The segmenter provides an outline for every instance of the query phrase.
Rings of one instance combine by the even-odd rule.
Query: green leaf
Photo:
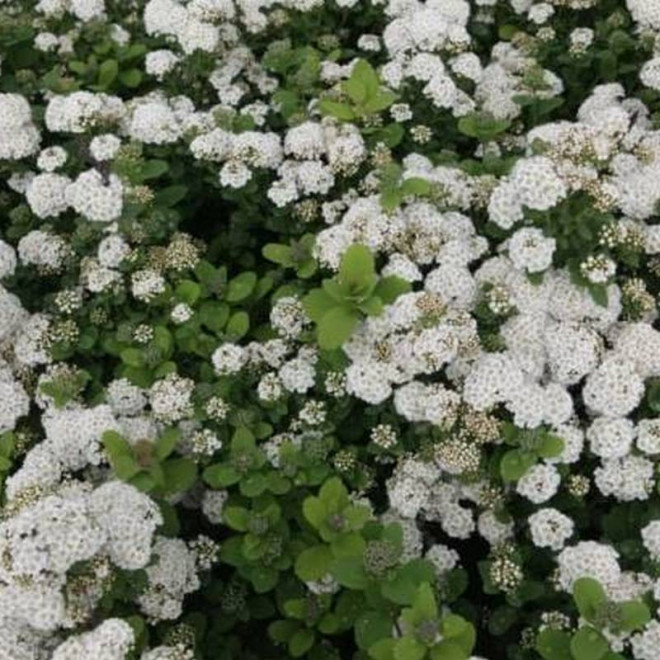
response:
[[[394,660],[422,660],[426,654],[426,646],[413,637],[411,636],[406,636],[399,639],[394,646]]]
[[[459,119],[458,124],[458,130],[465,135],[484,141],[488,141],[493,139],[499,134],[507,130],[512,123],[508,120],[498,120],[485,113],[476,112]]]
[[[323,615],[323,616],[317,625],[319,632],[326,635],[332,635],[340,631],[341,626],[341,622],[339,618],[336,614],[330,612]]]
[[[147,493],[153,490],[157,485],[155,480],[151,474],[145,471],[140,471],[133,476],[129,481],[129,483],[139,490],[143,492]]]
[[[446,641],[442,641],[431,650],[431,656],[432,660],[468,660],[470,654],[467,652],[459,645],[454,642]]]
[[[414,560],[402,566],[397,569],[392,579],[381,583],[381,592],[384,597],[393,602],[400,605],[407,605],[413,603],[417,595],[419,587],[424,583],[432,583],[435,578],[435,573],[431,564],[424,560]]]
[[[368,316],[380,316],[383,312],[384,308],[382,300],[376,296],[372,296],[359,305],[359,310]]]
[[[130,366],[125,366],[120,372],[121,376],[126,378],[136,385],[143,388],[149,388],[154,381],[153,374],[151,370],[144,368],[138,368]]]
[[[543,458],[553,458],[559,456],[563,451],[565,445],[563,439],[558,436],[551,434],[545,434],[540,445],[536,451],[539,456]]]
[[[651,613],[645,603],[641,601],[628,601],[620,604],[622,619],[621,627],[624,631],[629,632],[640,630],[651,620]]]
[[[111,459],[113,459],[123,455],[126,456],[132,456],[133,452],[132,447],[126,439],[116,431],[109,430],[102,434],[102,443],[106,452]]]
[[[158,379],[163,378],[171,373],[177,374],[177,366],[175,362],[171,361],[166,361],[161,363],[153,373],[154,379]]]
[[[395,123],[394,122],[378,129],[373,135],[374,142],[383,142],[388,148],[393,148],[399,145],[405,134],[405,130],[401,124]]]
[[[573,596],[580,614],[587,620],[592,620],[595,616],[599,606],[608,600],[604,589],[598,581],[592,578],[585,577],[575,580],[573,587]]]
[[[391,637],[392,632],[393,622],[391,617],[387,612],[378,610],[372,610],[363,614],[356,620],[354,628],[356,642],[361,649],[368,649],[380,640]]]
[[[401,194],[406,195],[413,195],[424,196],[429,194],[431,190],[431,184],[425,179],[414,177],[410,178],[404,179],[399,189]]]
[[[197,283],[191,280],[183,280],[175,287],[175,295],[178,300],[192,306],[199,298],[201,294],[201,286]]]
[[[209,485],[214,488],[224,488],[232,485],[240,481],[241,476],[232,466],[218,463],[208,466],[203,473],[203,480]]]
[[[380,298],[384,304],[390,304],[402,294],[410,292],[412,288],[411,284],[402,278],[393,275],[382,278],[378,283],[374,291],[374,295]]]
[[[154,335],[153,344],[161,351],[161,358],[169,358],[173,349],[173,339],[171,334],[167,328],[159,325],[154,328]]]
[[[177,537],[180,533],[181,526],[176,508],[170,503],[163,499],[161,499],[157,502],[163,518],[163,524],[158,529],[159,533],[172,538]]]
[[[387,109],[393,104],[397,97],[396,93],[386,90],[384,90],[379,92],[365,103],[363,107],[365,112],[369,114],[375,114]]]
[[[338,277],[341,282],[360,285],[367,283],[375,271],[374,257],[370,249],[364,245],[358,244],[352,244],[344,253],[341,259]]]
[[[119,479],[126,481],[132,478],[140,472],[140,468],[133,456],[127,455],[119,455],[114,458],[111,461],[112,466],[115,473]]]
[[[306,519],[315,529],[319,529],[325,520],[328,514],[325,504],[318,498],[313,496],[312,496],[305,498],[303,505],[303,513]]]
[[[279,106],[279,111],[286,121],[301,110],[300,96],[295,91],[282,89],[281,88],[272,95],[273,102]]]
[[[254,588],[257,593],[265,593],[275,588],[279,579],[279,573],[277,570],[261,566],[258,566],[253,568],[250,574],[250,580]]]
[[[170,459],[162,463],[162,468],[164,473],[165,487],[166,491],[170,493],[177,493],[187,491],[195,484],[197,477],[197,466],[193,461],[187,458],[177,458],[175,459]]]
[[[379,200],[383,209],[387,211],[391,211],[398,207],[402,201],[403,195],[398,188],[386,188],[381,191]]]
[[[552,628],[547,628],[540,632],[537,638],[535,648],[544,660],[570,660],[571,656],[570,645],[571,639],[569,634]]]
[[[122,362],[132,367],[139,368],[144,365],[144,359],[142,351],[140,349],[132,348],[127,348],[121,351],[120,356]]]
[[[206,301],[200,306],[198,314],[200,322],[210,330],[214,332],[219,332],[226,326],[230,313],[230,309],[227,304],[213,301]]]
[[[136,638],[142,637],[146,630],[146,624],[144,618],[138,615],[131,615],[133,616],[124,617],[124,619],[132,628]]]
[[[395,660],[394,650],[397,640],[391,639],[382,639],[369,648],[369,656],[374,660]]]
[[[343,510],[343,514],[346,520],[348,527],[352,530],[360,530],[371,517],[371,510],[369,507],[358,505],[353,505]]]
[[[228,339],[233,339],[233,340],[242,338],[248,332],[250,325],[249,315],[244,311],[238,311],[231,316],[225,330]]]
[[[366,542],[360,534],[356,532],[347,532],[340,535],[331,541],[332,554],[337,558],[355,557],[360,562],[366,545]]]
[[[290,266],[292,263],[292,248],[289,246],[273,243],[265,245],[262,249],[262,255],[268,260],[283,266]]]
[[[336,301],[322,288],[316,288],[309,292],[303,299],[303,306],[306,313],[312,321],[318,323],[329,310],[333,309],[336,305]]]
[[[265,481],[267,489],[272,493],[278,495],[286,494],[291,488],[291,484],[290,480],[277,473],[271,473],[266,477]]]
[[[242,452],[249,453],[255,451],[256,445],[255,436],[247,426],[239,426],[235,431],[232,437],[231,444],[231,450],[234,455]]]
[[[442,635],[447,638],[454,639],[466,637],[466,633],[468,633],[467,637],[470,637],[469,632],[472,627],[470,623],[460,616],[453,614],[447,614],[442,618],[441,627]]]
[[[294,634],[289,641],[288,649],[291,657],[296,658],[301,657],[307,653],[310,650],[314,643],[315,636],[313,630],[309,629],[301,629]]]
[[[167,161],[154,159],[145,162],[141,170],[141,178],[145,180],[157,178],[168,172],[169,168],[169,164]]]
[[[301,598],[287,600],[283,606],[283,610],[288,617],[300,620],[304,620],[306,617],[306,611],[307,609],[305,600]]]
[[[591,284],[588,288],[590,294],[592,298],[596,304],[602,307],[607,307],[609,298],[608,297],[608,291],[606,285],[598,284]]]
[[[337,305],[344,304],[346,296],[350,295],[350,290],[347,286],[343,286],[337,279],[324,279],[322,282],[323,291],[330,297],[333,302],[331,308]]]
[[[266,490],[267,486],[266,482],[261,474],[256,474],[246,477],[241,480],[239,485],[241,494],[247,497],[253,498],[259,496]]]
[[[117,76],[119,68],[117,60],[110,59],[112,60],[107,60],[102,63],[99,68],[98,79],[98,85],[103,88],[106,89],[113,83]]]
[[[346,507],[349,503],[348,491],[340,478],[333,477],[324,482],[319,492],[319,498],[323,503],[329,513],[335,513],[340,511]]]
[[[224,524],[234,530],[244,532],[248,530],[250,516],[250,512],[246,508],[235,506],[227,506],[223,508],[222,516]]]
[[[183,199],[186,195],[188,191],[188,187],[183,185],[174,185],[172,186],[168,186],[159,190],[155,193],[154,200],[154,205],[168,208],[173,206]]]
[[[513,37],[519,30],[517,26],[510,24],[505,24],[498,27],[498,34],[499,38],[503,41],[510,41]]]
[[[325,314],[319,323],[318,328],[318,340],[319,346],[323,349],[330,350],[338,348],[350,337],[359,321],[359,317],[357,313],[346,307],[341,306],[337,306]]]
[[[299,624],[295,621],[283,620],[279,620],[270,624],[268,628],[268,634],[275,642],[284,643],[288,642],[288,641],[299,628]]]
[[[330,566],[330,571],[332,575],[337,581],[341,585],[350,589],[356,589],[360,590],[365,588],[368,583],[368,578],[363,565],[353,557],[337,559],[332,562]]]
[[[238,302],[248,297],[252,292],[256,285],[258,277],[255,272],[244,272],[229,281],[226,295],[226,299],[230,302]]]
[[[367,88],[363,81],[354,75],[352,76],[341,84],[341,89],[350,99],[354,104],[359,105],[363,104],[367,99]]]
[[[533,453],[518,449],[514,449],[506,452],[502,457],[500,463],[500,472],[502,479],[506,482],[513,482],[518,480],[527,473],[530,468],[536,463],[536,457]]]
[[[368,61],[364,59],[359,59],[354,65],[352,69],[350,78],[359,81],[365,90],[365,98],[369,99],[373,97],[378,93],[380,86],[380,81],[377,73]],[[356,101],[357,103],[361,103],[361,101]]]
[[[318,545],[306,549],[301,552],[296,559],[295,564],[295,572],[298,578],[304,582],[315,581],[320,579],[327,575],[330,564],[332,560],[332,554],[328,545]]]
[[[497,636],[505,634],[516,622],[518,618],[519,612],[517,608],[506,605],[501,605],[494,610],[491,614],[488,621],[488,629],[491,634]]]
[[[81,76],[85,75],[88,69],[88,65],[85,62],[77,60],[73,60],[68,62],[67,67],[73,72]]]
[[[332,116],[341,121],[353,121],[356,117],[354,112],[348,104],[330,100],[331,99],[321,99],[317,105],[323,114]]]
[[[416,614],[426,619],[435,619],[438,614],[436,602],[434,594],[430,584],[424,582],[418,589],[412,605]]]
[[[180,430],[177,428],[170,428],[163,432],[160,437],[156,440],[154,453],[157,458],[162,460],[168,457],[174,450],[178,441],[179,441],[181,434]]]
[[[119,74],[119,79],[122,84],[129,88],[133,89],[138,87],[142,81],[143,75],[141,71],[135,68],[123,71]]]
[[[570,650],[576,660],[601,660],[609,650],[609,644],[600,632],[591,627],[583,626],[573,636],[570,643]]]

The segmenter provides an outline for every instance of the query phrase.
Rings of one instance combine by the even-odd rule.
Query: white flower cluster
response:
[[[95,658],[99,660],[123,660],[134,643],[134,632],[130,625],[121,619],[107,619],[92,631],[70,637],[56,648],[52,656],[52,660],[75,660],[81,658]]]
[[[9,160],[17,160],[35,154],[39,149],[41,138],[39,130],[32,122],[32,112],[29,102],[23,97],[17,94],[0,94],[0,159]]]
[[[65,595],[68,571],[76,564],[106,557],[116,566],[131,570],[145,567],[151,558],[153,535],[162,518],[154,502],[133,487],[119,482],[108,482],[94,490],[82,483],[60,485],[54,492],[21,509],[0,525],[0,544],[6,560],[2,568],[2,585],[0,597],[6,617],[40,631],[53,631],[61,627],[69,627],[81,617],[86,618],[91,615],[98,600],[103,594],[102,585],[96,584],[87,585],[85,612],[69,610]]]
[[[186,594],[196,590],[199,586],[199,580],[197,576],[195,553],[189,549],[181,539],[171,539],[163,537],[157,537],[153,547],[153,553],[157,557],[157,561],[146,569],[148,580],[147,590],[139,597],[138,601],[143,612],[154,621],[178,618],[182,611],[182,605],[183,599]]]

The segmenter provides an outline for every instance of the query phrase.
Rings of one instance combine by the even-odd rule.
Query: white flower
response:
[[[535,504],[540,504],[545,502],[551,498],[557,493],[561,480],[560,474],[554,466],[550,465],[537,464],[528,470],[528,472],[519,479],[515,490],[522,496],[526,498]]]
[[[89,220],[99,222],[109,222],[117,219],[121,216],[123,205],[123,185],[117,175],[111,174],[106,179],[98,170],[92,169],[80,174],[74,183],[70,184],[66,189],[65,196],[67,203],[73,207],[75,211]]]
[[[95,160],[99,162],[102,162],[113,159],[117,153],[121,145],[121,139],[113,134],[105,134],[103,135],[95,136],[90,143],[90,153]]]
[[[0,280],[14,274],[17,262],[16,252],[12,246],[0,239]]]
[[[660,559],[660,522],[658,519],[647,524],[641,531],[641,536],[645,547],[654,559]]]
[[[32,122],[32,114],[29,102],[23,97],[18,94],[0,94],[0,160],[17,160],[32,155],[38,151],[41,137],[39,131]]]
[[[509,255],[515,267],[533,273],[541,272],[547,269],[552,263],[552,259],[556,244],[555,239],[545,237],[542,231],[536,228],[523,228],[514,233],[509,242]]]
[[[146,568],[148,583],[147,590],[140,595],[137,600],[143,612],[153,621],[175,619],[181,615],[184,596],[197,589],[200,584],[196,570],[195,553],[188,548],[183,540],[175,538],[158,537],[154,545],[153,551],[158,560]]]
[[[211,358],[216,373],[223,375],[236,373],[241,370],[247,360],[247,355],[245,349],[237,344],[229,343],[224,343],[215,350]]]
[[[194,380],[187,378],[183,378],[171,372],[164,378],[155,382],[149,390],[149,401],[154,415],[158,420],[168,423],[172,423],[191,416],[193,412],[192,396],[195,385]]]
[[[528,519],[533,542],[538,547],[546,547],[556,550],[561,550],[574,531],[574,524],[572,519],[553,508],[544,508],[531,515]]]
[[[619,554],[613,547],[593,541],[581,541],[577,545],[564,548],[557,558],[559,568],[558,579],[561,588],[570,592],[575,581],[580,578],[589,577],[598,580],[606,589],[620,580],[621,571],[618,561]]]
[[[32,211],[40,218],[57,217],[66,211],[69,206],[66,196],[67,190],[72,181],[66,176],[53,173],[43,173],[34,177],[30,182],[27,188],[26,197]]]
[[[163,276],[157,271],[150,269],[143,269],[133,273],[131,277],[131,290],[134,297],[145,302],[149,302],[165,291],[166,282]]]
[[[145,59],[145,69],[147,73],[161,80],[169,73],[173,70],[179,61],[179,57],[172,51],[165,49],[148,52]]]
[[[123,660],[135,642],[133,628],[123,619],[109,618],[91,631],[69,637],[53,651],[52,660],[76,660],[84,658],[93,658],[97,660]]]

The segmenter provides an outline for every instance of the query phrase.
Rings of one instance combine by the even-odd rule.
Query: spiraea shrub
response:
[[[0,660],[660,660],[660,0],[0,0]]]

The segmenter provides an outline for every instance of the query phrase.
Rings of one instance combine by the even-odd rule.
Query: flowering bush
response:
[[[660,44],[660,0],[0,0],[0,486],[0,660],[17,660],[656,660],[660,658],[660,329]]]

